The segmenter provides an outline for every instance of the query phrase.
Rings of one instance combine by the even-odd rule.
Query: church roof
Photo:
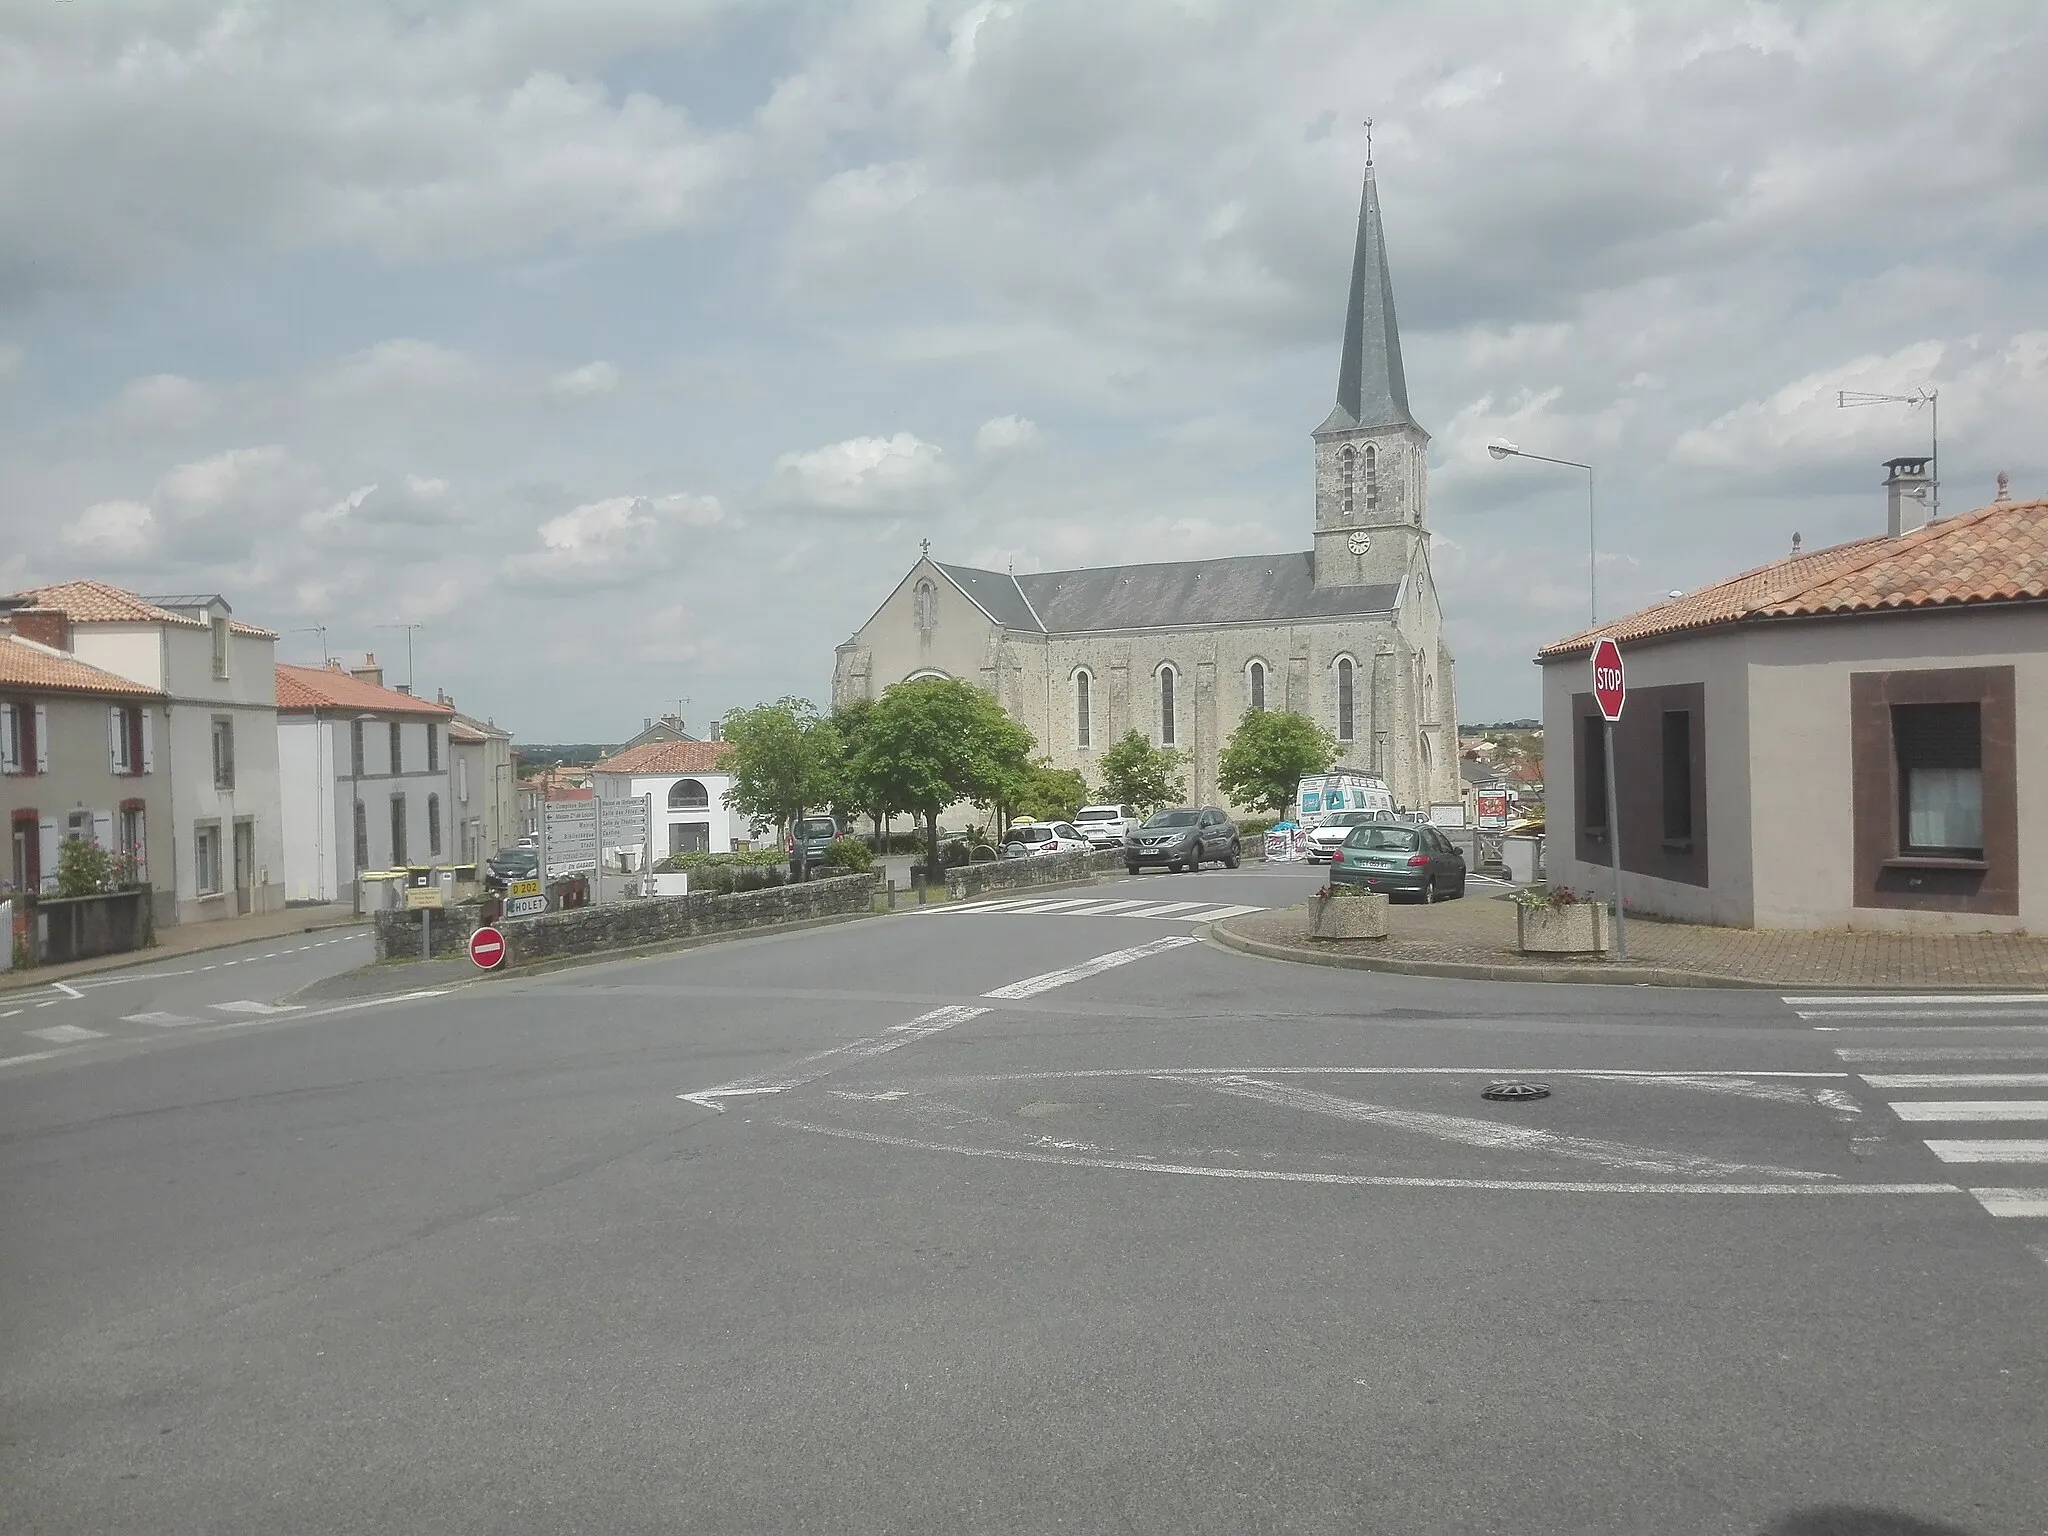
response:
[[[1335,408],[1316,432],[1323,434],[1356,429],[1415,424],[1409,407],[1382,219],[1373,167],[1367,164],[1348,301],[1345,334]]]
[[[1285,623],[1298,620],[1389,613],[1399,597],[1398,583],[1328,589],[1315,586],[1312,554],[1289,553],[1012,575],[944,564],[940,570],[1002,627],[1030,633],[1068,634],[1133,629],[1185,628],[1213,624]]]

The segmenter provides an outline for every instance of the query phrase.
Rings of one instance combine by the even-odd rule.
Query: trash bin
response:
[[[1538,862],[1542,839],[1536,836],[1507,836],[1502,839],[1502,855],[1509,881],[1518,885],[1534,884],[1538,877]]]

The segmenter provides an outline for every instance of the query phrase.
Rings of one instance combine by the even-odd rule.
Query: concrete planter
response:
[[[1381,894],[1352,894],[1346,893],[1312,901],[1310,938],[1317,940],[1382,939],[1388,936],[1389,897]]]
[[[1572,905],[1549,909],[1517,907],[1518,948],[1524,954],[1605,954],[1610,947],[1609,914],[1605,905],[1597,902],[1581,902]]]

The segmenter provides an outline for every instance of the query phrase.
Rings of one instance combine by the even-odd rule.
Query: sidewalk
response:
[[[1307,904],[1252,914],[1216,924],[1211,933],[1225,946],[1271,958],[1359,969],[1478,979],[1800,989],[2048,989],[2048,938],[2018,935],[1942,936],[1739,929],[1699,926],[1631,916],[1628,925],[1629,965],[1593,957],[1524,957],[1515,949],[1515,908],[1505,894],[1484,893],[1476,884],[1468,897],[1434,906],[1393,905],[1387,940],[1309,941]]]
[[[368,921],[367,917],[355,914],[349,902],[291,907],[281,912],[178,925],[157,931],[157,944],[148,948],[68,963],[0,972],[0,993],[37,987],[86,975],[149,964],[190,954]]]

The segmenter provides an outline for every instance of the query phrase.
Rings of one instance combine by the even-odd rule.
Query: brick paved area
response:
[[[1731,929],[1631,918],[1628,931],[1631,966],[1795,988],[1822,987],[1888,989],[1981,987],[2048,988],[2048,938],[2018,935],[1939,936]],[[1309,943],[1307,905],[1252,914],[1218,925],[1246,938],[1310,952],[1351,954],[1407,962],[1530,969],[1602,965],[1596,957],[1523,957],[1515,948],[1515,908],[1505,896],[1475,888],[1467,898],[1432,906],[1393,905],[1388,939]]]

